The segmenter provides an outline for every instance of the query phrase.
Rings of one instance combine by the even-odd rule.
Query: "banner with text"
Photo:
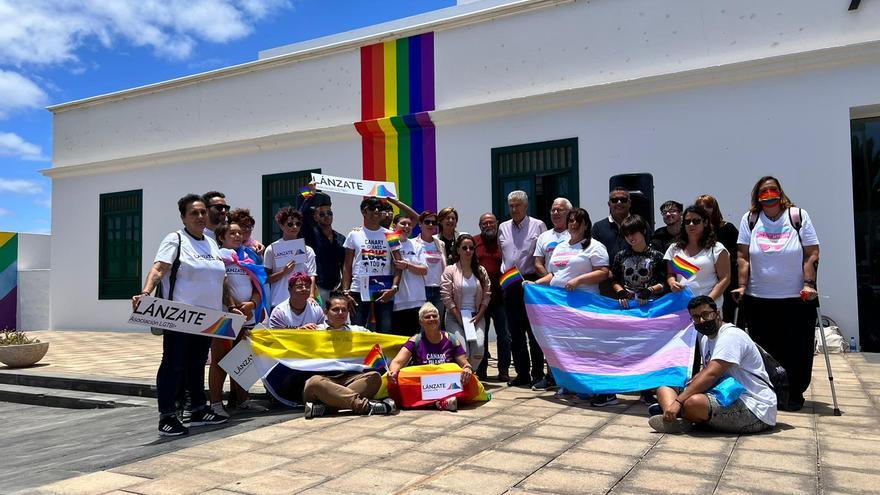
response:
[[[128,324],[160,328],[173,331],[227,339],[231,340],[235,339],[245,321],[245,317],[241,315],[203,308],[149,296],[143,296],[140,301],[137,308],[132,312]]]
[[[387,182],[347,178],[338,177],[327,175],[312,173],[312,180],[315,184],[316,189],[325,192],[333,192],[352,195],[363,196],[370,196],[384,198],[396,198],[397,194],[396,185],[392,182]]]

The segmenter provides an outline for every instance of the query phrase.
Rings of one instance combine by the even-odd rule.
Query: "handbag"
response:
[[[169,277],[169,293],[167,299],[172,301],[178,271],[180,267],[180,256],[182,239],[180,233],[177,231],[178,243],[174,260],[171,267],[171,271]],[[160,279],[155,292],[155,297],[159,298],[163,298],[164,289],[162,281]],[[163,335],[164,331],[162,328],[155,327],[151,327],[151,333],[154,335],[159,336]]]

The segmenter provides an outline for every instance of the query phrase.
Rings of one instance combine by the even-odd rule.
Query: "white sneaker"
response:
[[[451,397],[446,399],[435,401],[435,405],[438,410],[457,411],[457,397]]]
[[[676,420],[672,422],[666,422],[663,415],[656,415],[649,418],[649,424],[655,431],[663,433],[684,433],[690,431],[693,426],[691,422],[681,418],[676,418]]]

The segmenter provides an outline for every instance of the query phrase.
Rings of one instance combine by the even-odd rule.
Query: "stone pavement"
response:
[[[805,409],[797,413],[781,412],[776,430],[751,437],[704,432],[686,435],[664,435],[653,432],[646,424],[646,408],[637,402],[637,396],[621,396],[623,404],[598,410],[580,402],[559,401],[550,394],[505,387],[495,390],[493,401],[455,413],[432,411],[406,411],[391,417],[354,417],[346,415],[308,420],[294,419],[159,456],[62,481],[24,492],[46,494],[256,494],[299,493],[307,494],[430,493],[490,494],[677,493],[877,493],[880,485],[880,356],[872,354],[832,355],[832,361],[843,417],[832,416],[830,391],[822,357],[816,356],[812,386]],[[75,366],[81,373],[96,374],[72,355],[94,349],[93,333],[83,334],[81,339],[65,335],[65,352],[54,354],[52,366]],[[103,352],[108,360],[118,363],[111,348]],[[134,373],[136,364],[119,372]]]

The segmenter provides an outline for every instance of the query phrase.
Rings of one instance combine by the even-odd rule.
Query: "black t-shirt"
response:
[[[345,258],[345,247],[344,249],[345,236],[333,229],[331,239],[323,234],[313,217],[313,196],[304,201],[300,209],[303,215],[304,224],[301,230],[305,244],[315,250],[316,274],[316,283],[319,287],[329,290],[336,288],[341,283],[341,273]]]
[[[667,262],[663,259],[664,254],[649,246],[642,252],[635,252],[629,246],[615,254],[612,266],[612,272],[613,280],[628,290],[634,292],[656,284],[661,284],[666,287]],[[654,293],[655,298],[661,293]]]
[[[651,239],[651,246],[662,253],[665,253],[669,246],[674,243],[677,236],[670,233],[666,225],[655,230]]]

